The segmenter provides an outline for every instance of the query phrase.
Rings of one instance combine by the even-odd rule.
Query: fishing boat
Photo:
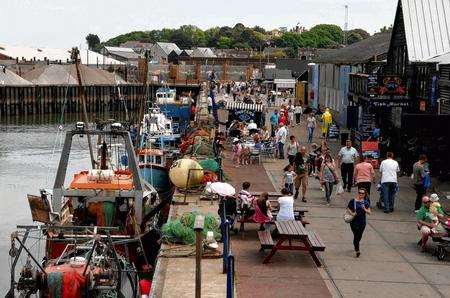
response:
[[[156,92],[156,103],[159,107],[161,111],[166,117],[171,119],[173,124],[173,132],[177,134],[184,134],[187,129],[189,125],[190,115],[190,107],[193,100],[188,96],[181,96],[177,97],[176,93],[176,89],[171,89],[168,87],[160,87]]]
[[[67,131],[53,188],[49,190],[41,190],[39,196],[28,195],[33,220],[42,224],[34,226],[20,226],[11,236],[11,286],[7,297],[27,296],[38,292],[43,297],[64,297],[70,285],[82,297],[96,297],[113,293],[121,297],[137,297],[141,269],[151,267],[155,259],[159,246],[159,235],[155,234],[159,211],[164,207],[165,203],[160,201],[157,190],[142,178],[129,133],[122,129],[120,124],[113,124],[109,130],[86,130],[83,123],[79,122],[76,129]],[[67,174],[74,171],[68,168],[72,144],[88,138],[97,137],[97,157],[92,161],[93,169],[77,170],[71,178]],[[36,256],[25,243],[32,236],[42,242],[44,249],[42,260]],[[23,267],[17,270],[16,266],[21,259],[25,259]]]
[[[170,180],[168,172],[170,168],[178,150],[174,147],[179,141],[181,135],[173,133],[173,127],[172,122],[158,107],[152,107],[147,114],[145,114],[142,122],[142,126],[140,138],[140,145],[137,154],[139,161],[139,167],[141,174],[146,181],[156,188],[161,199],[166,199],[173,196],[174,188]]]

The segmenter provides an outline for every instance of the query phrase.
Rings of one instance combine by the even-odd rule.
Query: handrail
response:
[[[223,204],[222,214],[220,214],[221,218],[222,239],[223,245],[223,274],[227,274],[227,289],[226,287],[227,298],[234,298],[234,277],[235,269],[234,267],[235,261],[234,257],[231,252],[231,248],[230,229],[231,225],[229,220],[226,217],[226,200],[222,199],[219,204]]]

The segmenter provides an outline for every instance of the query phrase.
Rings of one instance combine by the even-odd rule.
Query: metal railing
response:
[[[223,197],[220,202],[223,206],[221,217],[222,240],[223,244],[223,274],[227,274],[227,298],[231,298],[234,297],[234,288],[235,266],[234,268],[235,261],[234,257],[231,251],[231,244],[230,233],[231,225],[230,221],[226,217],[226,201]]]

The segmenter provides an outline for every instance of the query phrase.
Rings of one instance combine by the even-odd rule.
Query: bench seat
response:
[[[261,244],[261,248],[262,250],[266,249],[270,249],[273,248],[274,244],[274,242],[270,232],[268,231],[258,231],[258,237]]]
[[[326,247],[325,244],[319,236],[318,234],[313,231],[308,231],[308,240],[311,246],[314,251],[324,251]]]

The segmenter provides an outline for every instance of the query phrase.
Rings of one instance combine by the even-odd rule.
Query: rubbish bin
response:
[[[349,132],[341,132],[340,136],[341,140],[341,145],[344,146],[346,145],[346,142],[349,138],[349,134],[350,136]]]

